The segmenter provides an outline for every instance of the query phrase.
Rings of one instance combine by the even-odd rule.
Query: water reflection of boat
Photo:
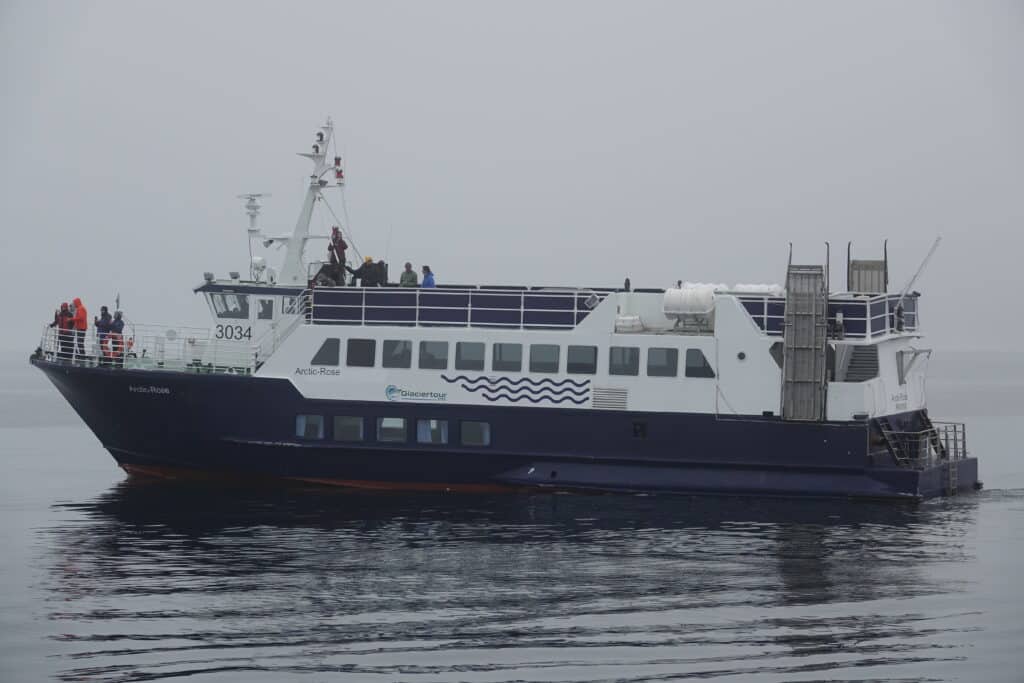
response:
[[[49,531],[56,536],[48,581],[66,644],[74,649],[68,681],[117,668],[128,680],[159,677],[173,671],[236,672],[241,660],[250,670],[278,674],[346,672],[395,679],[420,673],[446,679],[490,676],[520,677],[542,659],[550,677],[561,667],[597,679],[605,667],[620,667],[615,680],[629,680],[639,670],[689,674],[824,671],[856,661],[921,662],[949,656],[933,648],[935,636],[960,625],[925,622],[901,601],[957,589],[930,570],[935,563],[964,559],[961,540],[972,525],[976,498],[911,508],[872,503],[604,495],[509,496],[363,495],[332,490],[205,487],[129,480],[93,500],[63,506],[65,523]]]

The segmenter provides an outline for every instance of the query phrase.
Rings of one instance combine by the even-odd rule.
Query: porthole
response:
[[[746,356],[745,352],[741,351],[737,354],[737,358],[741,361],[745,360]]]

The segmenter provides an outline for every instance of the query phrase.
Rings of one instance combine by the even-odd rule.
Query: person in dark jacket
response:
[[[121,311],[115,311],[113,318],[111,321],[109,332],[111,347],[111,356],[113,364],[118,367],[123,367],[125,349],[123,335],[124,323]]]
[[[55,313],[54,320],[49,326],[57,328],[57,358],[61,360],[70,360],[73,354],[74,336],[74,319],[67,302],[63,302],[60,307]]]
[[[94,325],[96,329],[100,353],[99,360],[99,365],[106,365],[107,361],[110,356],[109,341],[109,335],[111,327],[112,319],[107,306],[101,306],[101,312],[100,316],[94,318]]]
[[[378,286],[378,266],[373,262],[372,257],[368,256],[364,258],[364,263],[357,269],[353,269],[347,266],[346,268],[353,276],[353,281],[358,280],[360,285],[364,287]]]
[[[344,284],[344,270],[346,266],[346,253],[348,246],[342,236],[339,227],[334,225],[328,246],[330,268],[329,269],[329,276],[337,283]]]

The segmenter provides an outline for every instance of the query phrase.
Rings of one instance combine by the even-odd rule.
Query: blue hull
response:
[[[948,464],[919,471],[868,458],[869,426],[865,423],[788,423],[773,417],[720,418],[715,415],[376,402],[306,400],[287,380],[244,376],[81,367],[33,359],[116,459],[128,472],[187,473],[232,477],[282,478],[365,488],[478,490],[519,487],[712,494],[922,499],[947,493]],[[492,442],[489,447],[362,442],[355,445],[326,440],[300,441],[294,435],[296,414],[363,416],[370,425],[378,417],[485,421],[491,424]],[[977,481],[977,460],[968,458],[957,462],[959,490],[973,490]],[[912,414],[890,420],[912,420]]]

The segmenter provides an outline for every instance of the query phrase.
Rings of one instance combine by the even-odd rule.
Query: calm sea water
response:
[[[967,419],[971,450],[981,457],[985,492],[913,507],[843,502],[796,502],[677,497],[533,495],[486,497],[441,495],[366,495],[297,489],[235,489],[129,482],[55,391],[21,356],[0,358],[0,681],[142,681],[184,677],[213,681],[666,681],[691,679],[789,681],[1023,681],[1024,468],[1019,445],[1024,411],[1024,354],[951,354],[936,358],[929,388],[934,416]]]

